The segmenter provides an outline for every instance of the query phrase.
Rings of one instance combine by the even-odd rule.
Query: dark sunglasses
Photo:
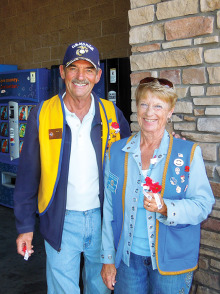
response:
[[[170,81],[166,79],[161,78],[163,79],[152,77],[147,77],[143,79],[142,79],[139,84],[142,85],[140,84],[144,84],[152,82],[156,80],[157,81],[162,85],[165,86],[172,88],[173,88],[173,83]]]

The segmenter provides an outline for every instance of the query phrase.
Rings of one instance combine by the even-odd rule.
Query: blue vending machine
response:
[[[43,69],[18,70],[17,71],[5,72],[0,73],[0,204],[9,207],[13,207],[13,196],[16,179],[16,176],[20,153],[22,148],[28,116],[33,107],[41,101],[49,98],[49,85],[50,71],[47,69],[41,68]]]

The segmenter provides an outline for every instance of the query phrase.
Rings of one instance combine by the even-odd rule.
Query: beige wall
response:
[[[132,105],[132,119],[131,127],[134,132],[139,130],[136,114],[136,107],[134,99],[134,92],[139,82],[143,77],[150,76],[161,77],[171,79],[176,86],[179,99],[177,103],[173,117],[173,129],[189,139],[196,142],[201,146],[206,165],[206,169],[216,198],[216,203],[210,217],[202,224],[201,237],[201,246],[199,262],[199,269],[195,273],[192,294],[215,294],[220,293],[220,50],[219,46],[220,26],[220,0],[214,0],[131,0],[131,7],[129,11],[130,35],[129,41],[132,47],[131,63]]]
[[[0,8],[0,64],[17,64],[19,69],[39,68],[44,67],[50,68],[53,65],[62,63],[63,55],[68,44],[79,41],[87,41],[98,47],[101,59],[119,57],[126,57],[130,55],[130,47],[128,39],[128,33],[129,29],[128,20],[128,10],[130,7],[130,0],[29,0],[5,0],[3,5]]]

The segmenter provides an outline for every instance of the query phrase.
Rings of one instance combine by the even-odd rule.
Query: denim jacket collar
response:
[[[141,160],[140,143],[141,136],[141,132],[139,131],[138,133],[134,135],[131,139],[122,149],[122,151],[130,153],[134,154],[133,155],[133,157],[137,164],[140,168],[141,170],[141,163],[140,165]],[[165,130],[164,134],[159,147],[155,152],[154,155],[155,155],[157,159],[153,166],[156,166],[167,154],[167,153],[169,142],[169,133]]]

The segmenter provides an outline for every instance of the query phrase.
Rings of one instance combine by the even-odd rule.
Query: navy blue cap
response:
[[[90,44],[85,42],[79,42],[77,43],[76,43],[69,45],[66,51],[63,61],[63,65],[64,65],[67,67],[75,61],[80,60],[85,60],[93,64],[96,69],[99,69],[100,67],[99,52],[97,48]]]

